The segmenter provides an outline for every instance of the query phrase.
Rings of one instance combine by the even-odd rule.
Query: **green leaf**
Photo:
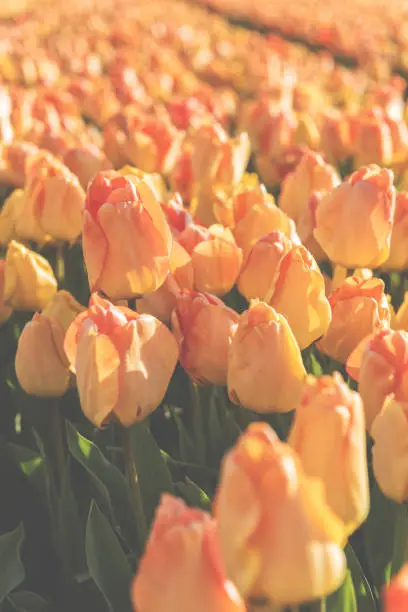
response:
[[[79,518],[78,509],[71,482],[71,477],[70,461],[68,460],[65,467],[60,489],[60,493],[57,504],[57,531],[62,561],[68,574],[71,575],[83,570],[85,563],[83,557],[84,528],[82,523]]]
[[[132,572],[125,554],[109,522],[93,500],[91,505],[86,528],[85,547],[87,564],[90,575],[103,595],[109,607],[112,612],[131,612],[131,606],[129,597]]]
[[[10,442],[8,446],[14,460],[19,466],[21,470],[26,477],[41,494],[44,494],[46,490],[46,484],[45,480],[46,476],[45,471],[45,460],[40,454],[30,449],[11,443]]]
[[[160,501],[161,495],[165,492],[174,493],[173,485],[170,472],[165,460],[161,453],[160,449],[148,428],[146,421],[141,421],[132,426],[130,430],[130,435],[132,454],[134,459],[140,487],[146,519],[149,525],[152,522],[155,511]]]
[[[108,461],[98,447],[92,442],[80,434],[72,424],[67,421],[66,426],[68,447],[71,454],[83,467],[90,477],[96,489],[97,501],[107,515],[111,518],[115,525],[123,530],[124,534],[131,545],[136,547],[135,530],[128,493],[126,478],[113,464]]]
[[[388,582],[391,572],[391,564],[393,553],[394,535],[398,505],[384,496],[375,482],[371,490],[371,508],[367,519],[363,526],[363,534],[366,553],[372,579],[377,590],[380,590],[382,586]]]
[[[196,461],[196,451],[192,440],[180,416],[176,412],[174,407],[170,407],[171,413],[176,425],[178,431],[179,441],[179,446],[180,456],[183,461],[195,463]]]
[[[209,511],[211,508],[211,501],[206,493],[195,483],[190,479],[186,477],[184,482],[180,482],[176,483],[177,490],[186,502],[192,506],[197,507],[201,509]]]
[[[376,602],[371,587],[367,578],[364,573],[360,563],[351,545],[349,543],[345,549],[346,558],[353,582],[356,598],[357,598],[358,612],[376,612]]]
[[[360,612],[357,606],[356,596],[352,579],[351,572],[347,570],[345,578],[340,588],[326,599],[326,610],[329,612]],[[321,608],[318,604],[313,606],[313,610],[316,612]]]
[[[38,595],[34,593],[27,591],[19,591],[8,595],[7,600],[11,605],[16,612],[45,612],[49,605],[49,604]]]
[[[13,531],[4,534],[0,536],[0,602],[25,579],[25,572],[20,555],[21,548],[24,538],[24,528],[21,522],[20,525]]]

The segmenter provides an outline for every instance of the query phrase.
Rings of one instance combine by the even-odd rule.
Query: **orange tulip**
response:
[[[17,378],[24,391],[31,395],[43,397],[55,397],[62,396],[68,389],[71,378],[68,361],[64,351],[64,345],[65,333],[76,316],[85,309],[67,291],[59,291],[41,314],[36,313],[31,321],[26,324],[19,338],[15,361],[15,366]]]
[[[77,178],[67,167],[47,153],[39,153],[28,160],[26,168],[25,199],[25,208],[34,218],[43,232],[51,236],[53,240],[62,240],[72,242],[78,238],[82,230],[83,217],[83,210],[85,194]]]
[[[382,169],[374,165],[361,168],[350,176],[339,186],[330,191],[319,204],[316,210],[316,226],[314,230],[314,235],[317,241],[333,262],[348,268],[365,267],[376,267],[382,264],[388,258],[391,239],[391,233],[394,216],[395,202],[395,190],[392,184],[393,174],[390,170]]]
[[[383,263],[382,268],[386,270],[402,270],[408,267],[408,254],[405,247],[408,236],[408,192],[398,192],[396,195],[396,202],[394,224],[392,230],[389,258]]]
[[[247,256],[238,281],[238,290],[248,299],[259,298],[272,306],[286,318],[302,350],[325,333],[329,325],[331,317],[331,311],[329,303],[325,295],[325,286],[324,279],[315,261],[309,252],[303,246],[293,245],[281,232],[275,231],[265,236],[253,245]],[[299,308],[300,303],[305,305]]]
[[[227,380],[228,355],[229,347],[239,319],[239,315],[231,309],[225,306],[223,302],[214,296],[206,293],[202,294],[185,290],[177,296],[177,303],[171,318],[173,332],[179,344],[180,350],[180,363],[195,382],[219,385],[225,385]]]
[[[392,395],[397,401],[402,402],[408,401],[408,333],[403,331],[395,331],[388,329],[379,330],[361,342],[349,358],[347,362],[347,373],[359,382],[359,391],[362,398],[366,415],[366,425],[369,432],[377,415],[379,414],[387,396]]]
[[[25,142],[13,142],[9,144],[4,143],[0,144],[0,182],[18,187],[23,187],[24,185],[26,173],[26,162],[31,155],[38,153],[38,147],[31,143]]]
[[[12,308],[6,304],[5,305],[4,298],[4,287],[5,265],[5,260],[0,259],[0,326],[8,320],[12,313]]]
[[[57,283],[52,268],[46,259],[17,242],[11,241],[8,247],[4,267],[4,301],[15,310],[24,311],[38,311],[43,309],[54,296],[57,290]]]
[[[374,442],[372,451],[374,475],[383,493],[388,497],[399,503],[405,503],[408,499],[408,454],[407,450],[408,434],[408,403],[397,401],[391,397],[387,397],[381,411],[374,420],[371,431]]]
[[[77,176],[82,187],[86,189],[91,180],[98,172],[112,169],[112,165],[103,152],[95,145],[90,144],[85,146],[69,148],[63,156],[63,161],[67,168],[69,168],[73,174]]]
[[[305,207],[301,212],[297,221],[296,226],[297,231],[302,244],[306,247],[318,262],[327,260],[327,256],[321,247],[317,242],[314,236],[314,230],[316,226],[316,210],[326,193],[325,191],[314,191],[310,196]]]
[[[408,608],[408,563],[403,566],[403,568],[393,578],[390,584],[386,586],[383,592],[384,612],[405,612]]]
[[[228,576],[234,581],[243,597],[267,598],[276,605],[293,605],[329,594],[340,585],[344,577],[346,563],[342,548],[345,542],[344,526],[328,506],[321,481],[311,478],[305,474],[300,460],[296,454],[287,444],[280,442],[273,430],[267,424],[257,423],[251,425],[238,441],[235,447],[224,457],[215,505],[215,509],[222,555],[225,561]]]
[[[359,393],[351,392],[339,373],[335,372],[333,376],[323,376],[319,378],[308,376],[303,391],[299,406],[295,413],[294,421],[288,442],[300,457],[305,472],[310,476],[321,479],[324,484],[328,503],[332,510],[345,524],[348,532],[352,533],[366,518],[369,510],[369,494],[366,443],[365,421],[363,405]]]
[[[405,292],[403,302],[400,306],[396,313],[394,320],[393,328],[408,331],[408,292]]]
[[[100,290],[113,299],[131,298],[153,292],[162,285],[170,269],[170,257],[172,245],[171,233],[160,206],[152,191],[144,181],[132,176],[122,176],[115,171],[98,173],[88,187],[84,216],[83,245],[85,259],[91,291]]]
[[[228,580],[222,565],[216,533],[216,524],[209,514],[186,506],[180,499],[164,494],[157,510],[149,539],[132,586],[132,601],[135,612],[224,612],[245,612],[245,606],[232,582]]]
[[[369,110],[363,110],[361,114],[354,119],[352,130],[352,140],[355,157],[355,167],[358,168],[365,165],[372,164],[387,165],[390,161],[393,154],[393,145],[390,127],[384,119],[381,109],[375,107]]]
[[[340,184],[340,179],[334,168],[325,162],[321,156],[311,151],[307,151],[303,156],[293,172],[289,173],[284,179],[279,199],[279,207],[290,217],[297,223],[299,218],[307,206],[311,194],[315,191],[328,191]]]
[[[191,223],[178,237],[179,242],[191,256],[194,273],[195,286],[198,291],[208,292],[218,295],[223,295],[232,289],[238,276],[242,262],[242,250],[237,246],[231,231],[221,225],[213,225],[208,229]]]
[[[344,364],[351,353],[364,338],[375,331],[389,327],[391,316],[389,305],[384,292],[384,282],[377,278],[362,279],[355,277],[348,277],[334,291],[329,298],[332,314],[331,322],[326,333],[317,345],[319,350],[336,360]]]
[[[82,408],[88,419],[98,427],[115,417],[125,426],[130,426],[145,417],[159,405],[163,398],[177,362],[178,356],[178,348],[175,339],[165,325],[150,315],[140,315],[126,308],[115,306],[93,293],[88,309],[77,317],[68,329],[65,339],[65,350],[72,368],[76,372],[78,389]]]
[[[321,144],[321,149],[324,153],[325,158],[332,164],[336,164],[342,161],[349,155],[351,148],[350,132],[347,120],[343,112],[336,109],[330,109],[328,112],[324,113],[321,122],[320,130]]]
[[[286,319],[265,303],[254,301],[240,317],[238,327],[232,340],[228,362],[228,393],[232,401],[260,413],[293,411],[298,404],[306,373],[303,364],[299,347]]]

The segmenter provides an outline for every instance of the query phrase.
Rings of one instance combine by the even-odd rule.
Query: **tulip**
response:
[[[77,176],[82,187],[86,189],[91,180],[98,172],[112,169],[112,165],[103,152],[95,145],[90,144],[85,146],[69,148],[63,157],[63,162],[70,171]]]
[[[327,504],[322,483],[305,474],[300,459],[287,444],[280,442],[273,430],[264,423],[253,423],[223,459],[220,482],[215,501],[215,516],[218,521],[218,529],[221,549],[228,576],[234,581],[243,597],[267,598],[276,605],[293,605],[329,594],[341,585],[347,564],[342,549],[345,542],[344,526]]]
[[[393,153],[393,145],[391,131],[387,123],[384,119],[381,109],[375,107],[368,111],[366,109],[354,120],[352,128],[352,140],[355,157],[355,168],[371,164],[387,165],[390,161]]]
[[[389,327],[391,316],[389,305],[384,292],[384,282],[377,278],[361,279],[354,277],[348,277],[333,292],[329,298],[332,314],[331,322],[326,333],[317,345],[320,351],[332,358],[344,364],[352,352],[364,338],[378,330]]]
[[[304,112],[297,113],[298,124],[294,136],[293,141],[295,146],[305,146],[311,149],[320,149],[320,132],[315,120],[310,113]]]
[[[170,269],[170,257],[172,245],[171,233],[160,206],[152,191],[144,181],[132,176],[122,176],[116,172],[112,171],[97,174],[88,187],[84,216],[83,243],[84,255],[91,291],[102,291],[112,299],[132,298],[153,292],[162,285]]]
[[[288,216],[275,205],[273,197],[267,193],[263,185],[259,185],[253,175],[247,175],[237,188],[228,205],[231,211],[230,222],[225,224],[230,226],[238,246],[247,254],[253,244],[263,236],[275,230],[279,230],[294,242],[301,243],[297,235],[294,223]]]
[[[18,238],[16,230],[16,225],[19,218],[21,219],[24,208],[24,193],[23,189],[15,189],[5,201],[0,211],[0,244],[3,246],[7,246],[11,240]],[[43,236],[41,229],[39,233]]]
[[[162,202],[161,206],[171,230],[173,237],[178,238],[181,233],[191,224],[193,223],[193,218],[186,208],[184,208],[183,201],[179,193],[174,193],[164,205]]]
[[[405,292],[403,301],[396,313],[394,321],[394,325],[392,325],[393,328],[408,331],[408,292]]]
[[[43,232],[51,236],[54,241],[58,240],[73,242],[78,238],[82,230],[82,219],[85,194],[76,176],[64,165],[47,153],[39,153],[28,160],[26,168],[25,199],[25,207],[36,221]]]
[[[374,442],[372,451],[373,455],[373,468],[375,477],[382,492],[388,497],[399,503],[403,503],[408,500],[408,454],[407,450],[408,432],[408,402],[398,402],[389,395],[385,401],[381,411],[374,420],[371,431]]]
[[[351,147],[349,126],[346,118],[344,112],[331,109],[323,115],[320,131],[321,143],[321,149],[324,153],[325,158],[332,164],[336,164],[344,160],[350,152]]]
[[[127,308],[114,306],[94,293],[91,297],[89,308],[75,319],[69,328],[65,338],[65,350],[72,369],[76,372],[79,395],[83,412],[91,422],[99,428],[115,416],[123,426],[127,427],[144,418],[160,404],[166,391],[178,359],[178,348],[174,337],[165,325],[150,315],[141,315]]]
[[[376,417],[380,412],[387,396],[391,395],[398,402],[408,402],[408,333],[403,331],[395,331],[388,329],[378,330],[378,331],[361,342],[349,358],[347,362],[347,371],[359,384],[359,391],[362,398],[366,415],[366,425],[369,433]]]
[[[398,574],[393,577],[390,584],[386,586],[383,592],[384,612],[405,612],[408,608],[408,563],[403,566],[403,567]]]
[[[395,190],[392,184],[393,174],[390,170],[382,169],[374,165],[361,168],[350,176],[339,186],[330,191],[319,204],[316,210],[316,224],[314,235],[317,241],[333,262],[348,268],[365,267],[378,267],[388,258],[390,246],[395,204]]]
[[[57,283],[52,268],[46,259],[40,255],[17,242],[13,240],[9,245],[7,251],[4,268],[4,301],[15,310],[22,311],[38,311],[43,309],[53,297],[57,290]]]
[[[148,173],[141,170],[130,165],[126,165],[119,169],[118,171],[121,176],[134,177],[139,180],[143,180],[150,188],[154,194],[155,198],[162,203],[168,200],[168,194],[165,182],[161,175],[157,173]]]
[[[0,259],[0,326],[4,324],[8,320],[12,313],[12,308],[4,302],[4,288],[5,266],[5,260]]]
[[[209,292],[215,295],[224,295],[232,289],[238,276],[242,262],[242,250],[237,246],[231,230],[220,225],[213,225],[208,229],[191,223],[179,236],[178,241],[186,250],[191,255],[194,272],[195,286],[198,291]]]
[[[293,245],[281,232],[275,231],[265,236],[255,243],[249,252],[241,272],[238,283],[238,290],[248,299],[259,298],[272,306],[286,318],[301,349],[305,348],[325,333],[329,325],[331,317],[331,311],[329,303],[325,295],[325,286],[324,279],[315,261],[309,252],[303,246]],[[299,308],[300,303],[305,306]]]
[[[303,391],[299,406],[296,411],[294,421],[288,442],[300,457],[304,470],[308,476],[321,479],[324,484],[328,504],[336,515],[345,523],[348,533],[352,533],[366,518],[369,510],[369,494],[366,446],[365,419],[363,405],[359,394],[351,391],[337,371],[333,376],[323,376],[319,378],[308,376]]]
[[[318,262],[327,260],[327,256],[314,237],[314,230],[316,226],[316,210],[326,193],[325,191],[314,191],[310,196],[306,205],[300,214],[296,224],[296,228],[301,242],[310,252]]]
[[[298,405],[306,373],[298,344],[285,317],[277,313],[273,308],[262,302],[253,301],[248,310],[240,315],[239,323],[231,343],[228,361],[228,394],[233,402],[260,413],[292,411]]]
[[[69,368],[69,363],[64,351],[64,345],[65,333],[76,316],[85,309],[67,291],[59,291],[54,297],[41,314],[36,313],[31,321],[26,324],[19,338],[15,361],[15,366],[17,378],[21,386],[27,394],[42,397],[58,397],[64,395],[70,384],[71,376]]]
[[[9,144],[2,143],[0,146],[0,182],[18,187],[23,187],[24,185],[26,172],[26,162],[30,156],[38,153],[38,147],[31,143],[25,142],[13,142]]]
[[[222,565],[216,533],[216,524],[208,513],[188,507],[180,500],[164,493],[157,511],[149,539],[132,586],[132,601],[135,612],[219,612],[245,612],[245,606],[232,582],[228,580]]]
[[[181,289],[188,289],[192,290],[194,287],[194,272],[192,260],[188,253],[178,242],[174,241],[170,261],[170,274],[161,286],[153,293],[143,298],[136,300],[137,310],[140,314],[151,314],[165,323],[170,323],[172,312],[176,305],[178,295]]]
[[[279,200],[279,207],[290,217],[297,223],[299,218],[307,206],[309,198],[314,191],[328,191],[340,184],[340,179],[334,168],[325,162],[321,156],[311,151],[307,151],[303,156],[293,172],[287,175],[283,182]]]
[[[180,363],[194,381],[198,383],[207,383],[217,385],[225,385],[227,381],[228,355],[230,344],[240,316],[231,309],[225,306],[223,302],[214,296],[206,293],[201,294],[192,291],[184,290],[178,295],[176,306],[171,316],[172,329],[180,348]]]
[[[396,195],[396,202],[394,224],[392,230],[389,258],[383,263],[382,268],[386,270],[395,270],[400,271],[408,267],[408,255],[405,247],[408,234],[408,192],[398,192]]]

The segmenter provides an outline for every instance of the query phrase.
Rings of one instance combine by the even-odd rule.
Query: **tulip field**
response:
[[[408,612],[408,11],[403,0],[201,0],[70,0],[0,0],[0,612]]]

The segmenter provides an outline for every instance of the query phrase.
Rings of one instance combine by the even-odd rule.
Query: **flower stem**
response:
[[[129,486],[130,498],[136,522],[138,540],[140,549],[140,552],[143,552],[148,534],[148,531],[139,482],[138,474],[132,449],[132,445],[131,428],[122,428],[123,434],[123,444],[125,463],[126,476],[128,481]]]
[[[397,510],[397,515],[395,527],[394,544],[391,574],[393,575],[399,571],[408,559],[408,505],[404,504],[400,504]]]
[[[52,406],[52,421],[51,425],[52,429],[52,436],[54,441],[55,473],[57,490],[60,490],[63,485],[63,483],[65,472],[67,451],[66,444],[64,420],[61,413],[61,408],[59,398],[55,398],[55,406]]]
[[[65,269],[64,250],[62,245],[57,246],[56,261],[56,276],[59,286],[63,286],[65,281]]]

